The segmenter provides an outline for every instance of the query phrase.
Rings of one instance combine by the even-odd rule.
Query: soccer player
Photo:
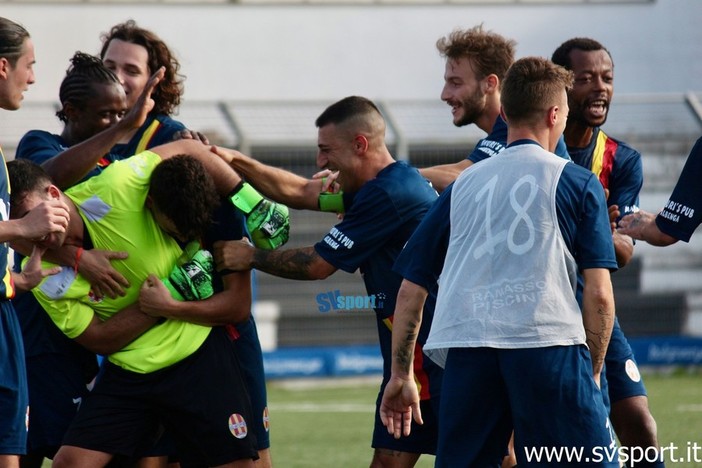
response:
[[[436,46],[442,57],[446,59],[444,78],[444,85],[440,98],[451,106],[454,125],[458,127],[475,124],[488,135],[478,143],[466,159],[454,163],[435,166],[420,169],[420,173],[432,182],[433,186],[441,193],[465,169],[472,165],[498,153],[504,148],[507,135],[507,125],[500,115],[501,99],[501,83],[509,67],[514,60],[516,42],[494,32],[484,30],[482,24],[465,30],[458,29],[437,41]],[[555,151],[557,155],[568,158],[564,142],[560,139]]]
[[[568,93],[569,112],[568,120],[564,133],[569,154],[575,163],[592,171],[598,178],[608,194],[607,201],[613,230],[612,235],[619,268],[624,267],[632,258],[634,246],[631,238],[614,229],[620,214],[632,213],[638,211],[639,193],[643,183],[643,173],[640,153],[627,144],[608,135],[601,128],[606,121],[614,89],[614,64],[609,51],[600,43],[590,38],[573,38],[560,45],[552,55],[552,61],[574,72],[574,85]],[[637,367],[633,352],[616,318],[605,362],[606,387],[603,384],[603,394],[609,399],[611,421],[621,444],[631,450],[636,447],[643,451],[650,447],[658,448],[656,423],[649,409],[646,389]],[[663,466],[663,461],[651,464],[641,461],[640,466]]]
[[[395,161],[384,143],[386,123],[375,105],[363,97],[351,96],[332,104],[316,120],[318,131],[318,148],[317,163],[320,168],[338,171],[338,182],[345,193],[356,194],[347,206],[343,220],[332,228],[321,241],[313,246],[265,252],[242,241],[215,243],[215,260],[218,268],[239,271],[254,268],[281,277],[302,280],[324,279],[339,269],[350,272],[360,269],[369,296],[384,297],[383,304],[376,303],[376,313],[381,350],[384,360],[384,375],[377,402],[389,377],[391,332],[393,325],[394,302],[402,278],[390,269],[402,247],[425,213],[436,199],[436,193],[416,169],[403,162]],[[433,417],[432,400],[437,398],[441,379],[440,368],[422,357],[421,348],[429,330],[431,311],[426,311],[429,319],[418,333],[417,345],[411,351],[417,355],[415,373],[421,387],[421,404],[426,416],[422,426],[414,426],[411,439],[396,440],[383,428],[377,408],[372,445],[375,449],[371,467],[413,467],[421,453],[434,453],[437,431]],[[252,184],[272,199],[283,200],[290,206],[318,207],[320,181],[311,181],[286,171],[268,166],[247,164],[248,159],[233,151],[219,150],[218,154],[243,173]]]
[[[78,51],[73,57],[59,91],[61,107],[56,116],[66,124],[60,135],[40,130],[31,130],[21,139],[16,152],[16,159],[27,159],[39,164],[62,181],[58,186],[63,189],[67,180],[86,179],[98,174],[117,157],[105,152],[124,135],[140,125],[153,102],[149,103],[149,95],[158,79],[158,75],[152,79],[136,105],[127,113],[126,94],[117,77],[96,58]],[[27,453],[21,460],[22,468],[41,467],[44,457],[52,458],[60,446],[66,431],[88,389],[87,385],[97,374],[97,361],[95,355],[64,335],[54,324],[32,294],[23,294],[14,301],[21,327],[26,357],[30,405]],[[101,276],[105,275],[102,281],[112,282],[120,289],[127,286],[125,278],[111,267],[108,260],[124,258],[123,253],[91,249],[81,252],[80,261],[76,263],[79,272],[94,285],[93,290],[100,293]],[[85,155],[104,155],[88,174],[73,172],[79,164],[70,164]],[[73,266],[76,252],[71,252],[62,260]],[[19,269],[23,257],[16,254],[14,268]],[[62,164],[54,165],[57,154],[65,154]]]
[[[680,240],[687,243],[702,221],[702,186],[699,181],[702,180],[702,138],[699,138],[693,147],[671,195],[664,207],[657,215],[642,210],[635,213],[625,215],[619,222],[617,231],[624,235],[645,241],[656,246],[669,246]]]
[[[58,269],[43,270],[40,266],[42,249],[37,249],[21,272],[11,272],[8,262],[9,249],[8,242],[23,239],[38,239],[65,232],[69,217],[67,204],[59,201],[48,201],[40,204],[32,214],[17,220],[9,220],[10,189],[3,152],[0,148],[2,167],[0,174],[0,198],[2,203],[0,213],[0,269],[3,279],[0,285],[0,422],[0,468],[19,468],[19,455],[25,453],[27,433],[28,401],[25,360],[20,327],[11,300],[17,292],[24,292],[35,286],[46,274],[58,273]],[[27,30],[11,20],[0,17],[0,108],[7,110],[16,110],[20,108],[23,94],[34,81],[33,66],[35,62],[33,42]]]
[[[22,217],[43,199],[58,198],[67,201],[72,214],[66,235],[35,241],[52,249],[67,244],[127,251],[130,255],[119,263],[120,270],[136,287],[128,288],[125,296],[95,300],[90,294],[90,285],[72,268],[66,268],[52,281],[42,283],[34,292],[42,305],[63,332],[94,352],[109,355],[94,389],[83,403],[54,461],[54,467],[104,466],[115,454],[131,456],[145,444],[156,421],[162,421],[176,440],[183,463],[204,463],[210,466],[252,466],[256,454],[253,437],[246,423],[253,420],[241,373],[229,339],[223,328],[213,328],[175,320],[163,320],[154,326],[154,319],[141,313],[136,302],[141,283],[152,273],[165,278],[182,252],[176,240],[184,242],[199,236],[220,196],[228,193],[241,182],[238,175],[211,154],[208,147],[196,141],[182,140],[110,165],[101,175],[62,192],[46,176],[36,172],[37,166],[22,160],[13,162],[10,173],[17,189],[12,198],[12,217]],[[185,176],[178,187],[185,196],[160,204],[149,190],[150,184],[175,165]],[[192,388],[199,388],[202,398],[192,399]],[[191,155],[202,164],[189,164],[190,158],[181,155]]]
[[[102,35],[102,47],[99,55],[109,70],[113,70],[120,80],[126,91],[128,108],[135,106],[151,76],[160,68],[164,68],[164,74],[153,93],[154,106],[143,125],[122,141],[122,145],[111,150],[126,157],[158,145],[182,138],[198,139],[207,144],[208,140],[203,134],[186,128],[184,124],[170,117],[179,105],[183,94],[183,78],[179,73],[180,65],[174,54],[164,42],[154,33],[139,26],[132,20],[113,26],[109,32]]]
[[[518,59],[507,73],[502,88],[502,106],[509,128],[507,147],[500,155],[463,172],[453,186],[442,193],[400,256],[398,264],[416,251],[445,243],[445,262],[431,332],[424,348],[426,354],[444,367],[436,466],[495,466],[501,463],[513,427],[518,463],[526,465],[525,447],[615,447],[598,383],[615,313],[609,271],[617,268],[603,191],[594,174],[551,154],[565,126],[568,110],[566,89],[572,85],[572,74],[542,58]],[[418,327],[423,323],[422,306],[427,291],[405,277],[398,296],[393,334],[392,375],[381,404],[383,421],[397,437],[411,433],[410,420],[422,420],[412,373],[412,352]],[[585,278],[582,313],[576,299],[575,275],[579,269]],[[619,466],[615,463],[589,459],[593,466]]]
[[[142,287],[139,297],[140,310],[153,316],[187,321],[208,326],[224,326],[230,338],[241,367],[244,380],[251,402],[253,418],[250,425],[255,435],[259,458],[256,462],[256,468],[269,468],[271,464],[268,407],[262,351],[251,309],[251,273],[247,271],[239,272],[225,271],[213,273],[214,294],[209,298],[198,301],[176,301],[163,283],[151,275]],[[211,252],[215,241],[241,239],[248,236],[244,218],[241,212],[228,203],[223,203],[216,209],[212,220],[202,236],[202,247]],[[163,204],[174,198],[173,189],[180,186],[177,177],[168,178],[162,177],[162,181],[157,188],[152,186],[152,192],[158,191]]]

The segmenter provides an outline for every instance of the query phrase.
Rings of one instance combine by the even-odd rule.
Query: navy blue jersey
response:
[[[394,310],[396,296],[402,277],[389,273],[394,262],[405,243],[437,197],[436,193],[416,169],[403,162],[395,162],[379,172],[376,178],[366,183],[356,194],[342,222],[333,227],[323,239],[314,246],[320,256],[335,267],[351,273],[360,268],[368,294],[383,297],[382,306],[376,301],[376,312],[380,318],[389,318]]]
[[[603,187],[609,190],[608,206],[615,205],[619,207],[622,216],[638,210],[639,193],[643,184],[643,171],[640,153],[624,142],[607,136],[600,128],[594,128],[591,140],[587,146],[582,148],[568,147],[568,152],[575,163],[590,170],[597,175]]]
[[[365,183],[356,194],[342,221],[331,229],[323,239],[315,245],[315,250],[322,258],[335,267],[348,272],[361,271],[368,295],[374,297],[381,353],[384,361],[384,380],[381,386],[381,393],[390,375],[392,332],[392,322],[396,299],[402,279],[400,275],[392,271],[392,267],[404,245],[425,214],[437,198],[436,192],[417,170],[404,162],[395,162],[379,172],[375,178]],[[421,399],[426,400],[438,395],[439,391],[441,370],[430,360],[423,357],[422,348],[428,335],[434,308],[437,288],[430,289],[424,312],[426,318],[421,327],[414,352],[414,369]]]
[[[667,203],[656,219],[656,224],[662,232],[684,242],[688,242],[692,234],[702,222],[702,138],[699,138],[693,147],[690,153],[677,183]]]
[[[508,128],[507,124],[499,114],[491,131],[487,136],[479,141],[467,158],[471,162],[476,163],[500,153],[506,147]],[[553,153],[565,159],[571,159],[563,137],[561,136]]]
[[[7,242],[0,242],[0,272],[3,276],[3,280],[0,284],[0,300],[11,298],[15,295],[15,292],[8,261],[9,245]],[[10,190],[6,162],[2,149],[0,147],[0,162],[2,165],[0,172],[0,201],[1,205],[0,216],[0,222],[9,220],[10,208]]]
[[[16,159],[28,159],[40,165],[69,148],[69,146],[61,136],[40,130],[31,130],[22,137],[16,151]],[[79,183],[101,173],[103,169],[119,158],[116,154],[108,153],[102,157],[97,163],[95,168],[90,171]]]
[[[123,159],[139,153],[145,150],[173,141],[176,133],[186,128],[182,123],[173,119],[168,116],[160,114],[156,115],[150,114],[144,123],[130,140],[128,143],[115,145],[110,151]]]

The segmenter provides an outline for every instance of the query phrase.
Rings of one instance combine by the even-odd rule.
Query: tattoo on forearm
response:
[[[290,279],[305,280],[313,279],[310,274],[310,267],[318,255],[313,248],[303,248],[299,249],[290,249],[286,250],[272,251],[257,249],[254,254],[253,267],[262,271],[286,278]]]
[[[414,349],[414,345],[417,339],[417,335],[416,331],[418,327],[418,323],[414,321],[408,322],[405,338],[395,351],[395,358],[397,363],[401,366],[404,371],[409,372],[413,363]]]
[[[606,310],[599,308],[596,313],[599,318],[599,326],[597,330],[594,330],[586,328],[586,339],[589,349],[590,347],[593,364],[597,366],[603,363],[605,352],[601,352],[606,349],[610,341],[611,333],[611,326],[613,321],[611,316]]]

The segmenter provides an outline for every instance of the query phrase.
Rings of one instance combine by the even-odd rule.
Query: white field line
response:
[[[277,403],[269,404],[269,408],[271,412],[309,413],[374,413],[375,409],[375,405],[356,403],[326,403],[322,404],[310,402],[302,402],[300,403]]]
[[[702,412],[702,404],[686,404],[684,405],[679,405],[676,407],[676,411],[681,412]]]

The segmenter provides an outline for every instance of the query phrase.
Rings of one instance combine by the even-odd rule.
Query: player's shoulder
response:
[[[617,145],[617,157],[623,157],[623,156],[635,158],[640,158],[641,156],[640,152],[635,148],[625,141],[619,138],[613,136],[607,132],[601,129],[598,130],[606,136],[606,138],[613,142]]]
[[[62,138],[59,135],[50,133],[49,131],[34,129],[36,130],[31,130],[24,134],[20,140],[18,147],[19,148],[25,145],[31,144],[35,144],[39,142],[54,142],[58,144],[62,144],[63,142]]]

